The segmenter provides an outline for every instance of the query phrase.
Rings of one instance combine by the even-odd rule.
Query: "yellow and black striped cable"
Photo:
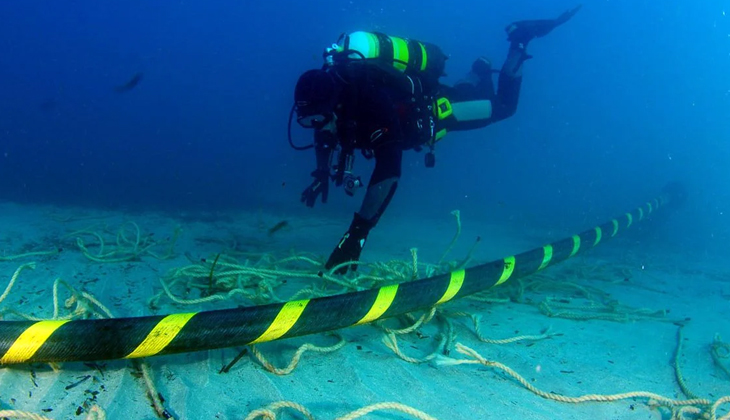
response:
[[[375,289],[333,296],[251,307],[145,317],[90,320],[0,321],[0,365],[37,362],[109,360],[198,351],[257,343],[339,329],[428,308],[505,283],[509,280],[525,276],[572,257],[599,244],[647,217],[668,202],[668,196],[664,195],[620,217],[571,237],[525,252],[471,268],[420,280],[385,286]]]

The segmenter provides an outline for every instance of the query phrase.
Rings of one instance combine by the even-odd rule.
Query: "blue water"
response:
[[[294,84],[302,71],[321,66],[321,51],[344,31],[375,30],[437,43],[450,55],[447,81],[456,81],[479,54],[487,56],[500,66],[507,50],[503,27],[513,20],[556,16],[574,2],[525,0],[506,2],[408,0],[404,1],[214,2],[84,1],[69,2],[31,1],[0,3],[0,40],[0,199],[11,201],[129,209],[205,210],[270,207],[304,211],[298,200],[313,167],[312,153],[291,151],[286,142],[286,123]],[[436,169],[423,169],[423,154],[406,153],[402,183],[389,211],[440,215],[455,208],[480,217],[513,217],[581,229],[653,198],[667,181],[681,181],[691,198],[673,224],[672,236],[685,246],[716,251],[730,240],[730,194],[728,189],[730,85],[730,4],[725,1],[652,1],[616,0],[588,2],[572,21],[528,46],[534,59],[526,63],[519,109],[513,118],[481,130],[451,135],[438,145]],[[331,204],[314,210],[338,215],[356,210],[363,195],[348,200],[341,191],[332,191]],[[120,94],[114,90],[140,71],[144,77],[135,89]],[[298,143],[308,142],[310,133],[295,127],[294,136]],[[367,177],[370,166],[360,159],[357,170]]]

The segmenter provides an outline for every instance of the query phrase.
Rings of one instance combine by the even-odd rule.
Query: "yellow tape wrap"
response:
[[[393,58],[394,62],[393,64],[395,68],[402,71],[406,70],[409,60],[409,55],[408,44],[404,39],[396,37],[390,37],[392,41],[393,49]]]
[[[180,313],[178,314],[172,314],[167,316],[160,321],[137,347],[137,348],[124,358],[138,358],[156,355],[166,347],[178,334],[187,323],[196,313]]]
[[[0,360],[0,364],[15,363],[22,363],[28,361],[57,329],[69,321],[67,320],[47,320],[45,321],[38,321],[25,330],[15,341],[5,354]]]
[[[544,269],[550,262],[552,258],[553,254],[553,249],[551,245],[544,245],[543,248],[544,254],[542,262],[538,269],[538,271]]]
[[[593,245],[594,247],[598,245],[602,238],[602,231],[600,227],[595,227],[596,238]]]
[[[441,304],[450,300],[454,298],[454,297],[462,287],[465,275],[465,270],[461,269],[450,273],[450,281],[447,289],[442,297],[438,300],[437,304]]]
[[[309,300],[299,300],[297,301],[287,302],[282,308],[272,323],[264,333],[255,340],[250,344],[275,340],[287,333],[299,318],[309,302]]]
[[[380,288],[374,303],[366,315],[354,325],[358,325],[368,323],[380,318],[391,305],[397,293],[399,284],[393,284],[395,285],[385,286]]]
[[[507,281],[511,276],[514,270],[515,264],[515,256],[505,257],[503,267],[503,271],[498,281],[495,286],[499,285]]]
[[[579,250],[581,245],[581,241],[580,236],[576,235],[573,235],[572,240],[573,238],[573,248],[571,252],[570,257],[572,257],[576,254],[577,254]]]

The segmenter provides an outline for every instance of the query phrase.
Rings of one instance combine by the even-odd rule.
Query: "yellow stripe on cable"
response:
[[[454,297],[462,287],[465,275],[465,270],[461,270],[453,271],[450,275],[450,281],[447,289],[442,297],[438,300],[436,304],[441,304],[450,300],[454,298]]]
[[[504,258],[503,271],[498,281],[495,286],[499,285],[507,281],[511,276],[514,270],[515,262],[515,256],[512,256]]]
[[[573,257],[579,250],[581,245],[581,241],[580,236],[576,235],[572,235],[573,243],[573,248],[569,257]]]
[[[289,331],[300,317],[309,302],[309,299],[289,302],[286,303],[279,312],[274,320],[264,333],[256,339],[249,344],[252,344],[270,341],[278,339]]]
[[[196,313],[180,313],[168,315],[158,322],[152,330],[138,346],[135,350],[129,354],[124,358],[137,358],[151,356],[155,355],[166,348],[169,344],[179,333],[187,323]]]
[[[552,258],[553,254],[553,250],[552,245],[544,245],[543,248],[544,254],[541,265],[539,266],[538,271],[544,269],[550,262]]]
[[[354,325],[359,325],[371,322],[381,317],[391,305],[397,293],[398,287],[398,283],[393,285],[385,286],[380,288],[375,301],[366,315]]]
[[[15,363],[22,363],[28,361],[57,329],[70,320],[46,320],[36,322],[28,328],[19,336],[0,360],[0,364]]]

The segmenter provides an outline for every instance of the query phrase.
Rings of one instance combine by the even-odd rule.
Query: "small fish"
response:
[[[124,84],[116,87],[114,89],[117,93],[121,93],[129,91],[135,88],[141,81],[143,77],[143,72],[139,72],[134,74],[131,79]]]
[[[68,385],[63,389],[68,390],[73,389],[82,383],[91,378],[91,375],[84,375],[77,381],[71,384]]]
[[[284,220],[279,222],[268,230],[268,235],[271,236],[277,232],[278,231],[284,228],[289,226],[289,225],[288,221]]]

